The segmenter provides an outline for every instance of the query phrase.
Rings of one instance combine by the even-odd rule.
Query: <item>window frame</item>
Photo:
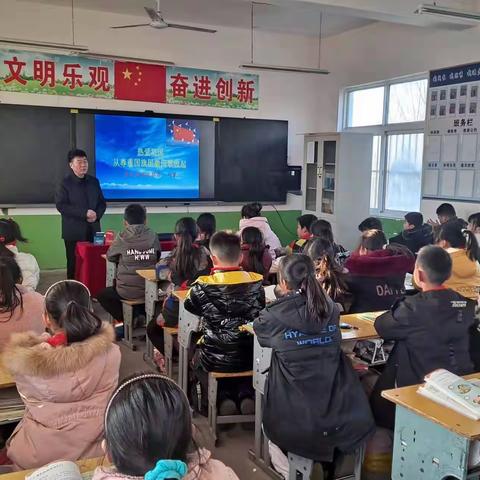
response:
[[[378,188],[378,208],[370,208],[370,214],[382,217],[388,217],[401,218],[405,215],[406,211],[391,210],[386,209],[386,196],[388,149],[388,136],[398,134],[425,134],[426,119],[428,104],[428,84],[427,90],[425,120],[421,121],[398,123],[388,123],[388,116],[390,100],[390,89],[393,85],[423,80],[428,80],[428,72],[423,72],[417,74],[398,77],[392,79],[343,88],[340,95],[339,110],[339,123],[338,128],[340,132],[363,133],[370,134],[373,136],[380,136],[381,145],[380,152],[380,162]],[[349,104],[348,100],[349,94],[355,91],[359,91],[379,87],[384,87],[383,113],[382,124],[358,127],[351,127],[347,126],[349,111]],[[422,170],[421,186],[423,184],[423,168]],[[420,201],[422,196],[422,190],[420,193]],[[424,149],[425,147],[425,137],[424,139]]]

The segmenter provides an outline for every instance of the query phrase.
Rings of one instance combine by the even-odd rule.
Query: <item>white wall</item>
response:
[[[452,31],[415,27],[380,22],[327,39],[323,56],[326,68],[332,73],[322,81],[320,103],[320,131],[328,131],[337,128],[338,99],[340,90],[345,87],[412,74],[424,72],[433,69],[471,62],[480,61],[480,54],[478,47],[480,40],[480,27],[464,31]],[[480,210],[479,203],[466,203],[456,202],[455,206],[459,214],[465,217],[470,213]],[[421,208],[426,217],[434,217],[439,201],[423,200]],[[365,185],[358,185],[354,178],[349,178],[353,189],[367,188]]]
[[[76,44],[86,45],[93,51],[118,55],[174,61],[177,65],[228,71],[238,71],[240,64],[250,61],[250,32],[246,30],[219,27],[216,35],[196,33],[172,29],[161,31],[148,28],[119,31],[111,30],[109,26],[132,23],[141,23],[146,19],[97,11],[77,10],[75,15],[76,21]],[[156,112],[289,120],[289,164],[303,164],[303,135],[298,135],[310,131],[318,131],[320,127],[319,99],[321,95],[319,77],[314,75],[260,72],[260,107],[258,111],[235,110],[217,108],[159,104],[73,97],[61,97],[0,92],[0,102],[7,103],[67,107],[109,109],[137,111],[152,110]],[[7,0],[0,0],[0,36],[58,42],[71,42],[71,8]],[[314,66],[317,58],[317,43],[315,39],[302,36],[257,32],[256,39],[255,60],[259,62]],[[301,197],[289,195],[287,204],[281,209],[301,209]],[[211,210],[239,210],[235,207],[212,208]],[[53,209],[42,209],[42,213],[55,213]],[[192,207],[191,211],[206,210],[200,207]],[[32,212],[18,209],[16,214]],[[172,208],[167,211],[175,212],[181,209]],[[165,211],[164,207],[157,211]]]

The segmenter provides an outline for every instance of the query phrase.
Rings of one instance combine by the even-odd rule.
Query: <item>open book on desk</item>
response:
[[[76,463],[69,461],[61,461],[50,464],[39,469],[26,477],[26,480],[91,480],[94,471],[91,472],[81,473],[79,468]]]
[[[427,375],[425,378],[426,383],[418,388],[418,393],[435,402],[440,404],[474,420],[480,420],[480,379],[466,380],[444,369],[438,369]]]

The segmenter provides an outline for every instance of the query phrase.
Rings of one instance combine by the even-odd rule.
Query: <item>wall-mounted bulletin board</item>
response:
[[[437,70],[430,72],[426,121],[426,135],[424,159],[423,188],[423,198],[459,200],[480,200],[480,143],[479,139],[480,129],[480,63],[476,63]]]

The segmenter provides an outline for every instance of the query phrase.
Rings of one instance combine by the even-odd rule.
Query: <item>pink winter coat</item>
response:
[[[211,452],[205,449],[200,449],[200,455],[195,454],[189,455],[189,470],[187,474],[182,480],[240,480],[232,469],[226,466],[221,462],[211,458]],[[123,475],[117,472],[112,468],[98,467],[94,474],[92,480],[140,480],[144,477],[138,477]]]
[[[33,291],[29,291],[25,286],[17,285],[21,295],[23,304],[23,308],[19,306],[14,310],[12,315],[8,312],[4,312],[0,313],[0,351],[7,344],[10,339],[11,334],[16,333],[31,331],[39,335],[46,330],[42,317],[45,309],[44,298],[41,294]]]
[[[97,334],[81,342],[77,342],[65,347],[52,347],[31,332],[14,334],[9,344],[5,347],[2,359],[5,366],[14,376],[19,393],[25,404],[26,410],[24,416],[7,443],[7,454],[14,464],[15,470],[37,468],[59,459],[74,461],[84,458],[91,458],[103,455],[101,444],[106,405],[118,382],[120,362],[120,351],[118,346],[114,344],[114,332],[112,327],[105,323]]]
[[[244,228],[249,227],[255,227],[261,231],[263,235],[265,245],[269,246],[270,253],[273,259],[276,259],[275,249],[279,249],[282,247],[280,241],[278,237],[273,231],[270,226],[267,218],[263,217],[254,217],[249,219],[241,219],[239,225],[240,233]]]

